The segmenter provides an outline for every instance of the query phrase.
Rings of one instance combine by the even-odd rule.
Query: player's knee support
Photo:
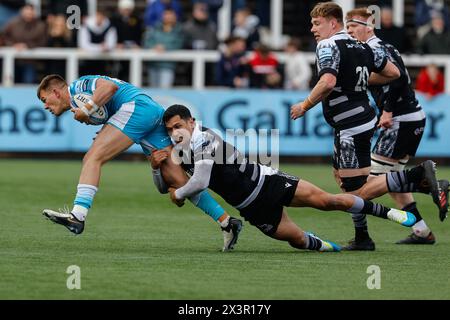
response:
[[[372,155],[371,164],[371,170],[370,174],[376,176],[388,173],[389,172],[396,172],[403,171],[408,161],[408,158],[401,159],[397,161],[390,161],[375,159]]]
[[[368,175],[359,175],[361,176],[349,177],[341,177],[341,188],[346,192],[351,192],[360,189],[367,181]]]

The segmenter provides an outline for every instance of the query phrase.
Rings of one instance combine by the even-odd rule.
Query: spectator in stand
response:
[[[149,0],[144,14],[144,22],[146,28],[153,27],[158,23],[162,21],[163,13],[166,8],[171,8],[175,12],[177,17],[177,21],[181,21],[182,17],[182,9],[178,0]]]
[[[216,25],[209,20],[209,14],[208,5],[202,2],[198,2],[193,5],[192,14],[192,18],[184,24],[183,29],[185,37],[185,48],[189,49],[200,50],[216,50],[218,45],[217,32]]]
[[[50,25],[55,16],[61,15],[65,15],[67,17],[73,14],[75,12],[72,10],[68,12],[67,11],[68,8],[75,5],[80,9],[81,19],[79,20],[82,25],[87,18],[88,14],[88,7],[87,0],[48,0],[48,5],[47,24]],[[79,27],[72,28],[72,32],[73,38],[74,43],[77,43],[78,33]],[[71,20],[71,22],[78,22],[75,20]]]
[[[383,7],[381,10],[381,29],[376,29],[376,35],[381,39],[397,48],[398,51],[402,53],[406,52],[410,52],[412,48],[412,44],[407,35],[406,30],[402,27],[398,27],[393,24],[393,15],[391,7]]]
[[[242,38],[232,36],[225,40],[225,48],[221,55],[220,59],[217,64],[216,71],[216,85],[237,88],[243,88],[248,87],[248,76],[246,73],[246,65],[247,61],[245,57],[246,51],[246,41]]]
[[[47,15],[47,19],[54,19],[52,18],[58,15],[69,15],[73,13],[71,10],[68,14],[67,9],[68,8],[74,5],[79,7],[81,12],[80,12],[82,17],[87,17],[88,13],[88,9],[87,0],[48,0],[48,9],[49,11]]]
[[[431,29],[432,12],[435,11],[440,12],[445,22],[445,26],[448,30],[450,27],[450,20],[449,11],[446,5],[444,0],[416,0],[415,7],[415,23],[417,31],[417,36],[419,40],[423,38],[424,35],[428,33]]]
[[[4,30],[4,40],[6,46],[12,46],[18,50],[25,50],[37,47],[43,47],[47,44],[46,29],[46,24],[37,18],[36,12],[33,5],[27,4],[21,8],[19,16],[8,22]],[[17,82],[28,83],[35,83],[36,79],[36,61],[20,60],[16,62],[16,78]]]
[[[223,5],[223,0],[192,0],[193,5],[194,4],[198,2],[206,3],[208,5],[209,13],[209,17],[210,21],[214,23],[217,27],[218,23],[218,12]]]
[[[287,44],[285,48],[286,56],[286,60],[284,70],[284,88],[291,90],[308,90],[310,81],[312,76],[312,72],[311,67],[307,61],[304,56],[299,50],[301,46],[300,38],[291,38]]]
[[[117,49],[135,49],[140,48],[143,34],[143,22],[141,18],[134,13],[135,5],[135,0],[119,0],[118,5],[118,10],[111,19],[112,25],[116,28],[118,41],[117,45]],[[117,78],[127,80],[129,81],[129,62],[115,61],[113,64],[113,68],[117,73]]]
[[[25,0],[0,0],[0,29],[3,29],[7,22],[8,22],[18,15],[19,15],[20,11],[20,9],[26,4]]]
[[[72,37],[72,31],[67,28],[65,15],[60,14],[53,17],[50,24],[48,26],[48,36],[47,47],[56,48],[64,48],[73,47],[74,43]],[[46,71],[50,74],[65,74],[65,61],[61,60],[53,60],[47,63]]]
[[[142,20],[134,13],[135,5],[135,0],[119,0],[118,5],[118,11],[111,19],[112,25],[116,28],[117,32],[117,48],[122,49],[135,48],[139,48],[142,40],[143,30]]]
[[[260,37],[258,29],[259,23],[259,18],[251,13],[250,9],[247,8],[243,8],[236,11],[234,17],[234,27],[232,31],[232,35],[246,39],[247,44],[247,48],[254,49],[255,45],[259,43]]]
[[[181,26],[177,22],[177,17],[175,11],[170,8],[166,8],[163,13],[162,22],[156,24],[154,28],[147,30],[144,42],[144,47],[152,49],[162,54],[166,51],[182,49],[183,43],[183,35]],[[160,88],[169,88],[173,86],[175,76],[176,62],[163,61],[149,62],[148,73],[150,86]]]
[[[279,63],[277,59],[271,52],[269,47],[262,44],[258,44],[248,63],[250,78],[250,88],[272,89],[281,88],[282,84],[281,72],[279,70]]]
[[[102,11],[97,11],[96,16],[88,17],[85,22],[81,27],[79,31],[78,42],[78,47],[89,52],[96,53],[103,53],[111,51],[117,47],[117,32],[115,28],[111,23],[108,17]],[[111,72],[107,72],[106,68],[107,64],[104,60],[88,60],[83,63],[81,74],[104,74],[111,75]]]
[[[444,75],[435,64],[431,64],[426,67],[421,69],[417,78],[416,83],[416,90],[421,93],[425,95],[427,99],[431,99],[437,95],[444,92]]]
[[[419,43],[417,51],[422,54],[450,54],[450,32],[445,30],[445,25],[441,13],[435,11],[432,14],[432,23],[431,21],[432,28],[422,39]]]
[[[72,37],[72,31],[67,28],[66,21],[66,15],[57,15],[52,19],[52,23],[48,25],[48,37],[47,46],[55,48],[62,48],[73,47],[74,45]]]

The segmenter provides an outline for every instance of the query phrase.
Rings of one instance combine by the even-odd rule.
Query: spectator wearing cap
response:
[[[47,37],[46,24],[37,18],[36,12],[33,5],[28,4],[21,8],[19,16],[8,22],[4,30],[4,39],[5,45],[13,47],[18,50],[25,50],[37,47],[44,47],[47,43]],[[16,66],[17,82],[28,83],[34,83],[36,80],[36,62],[25,60],[17,61]]]
[[[143,28],[142,21],[135,13],[134,15],[135,4],[134,0],[119,0],[118,5],[118,11],[111,19],[112,25],[116,28],[117,32],[117,46],[119,49],[128,48],[139,48],[140,46],[143,33]]]
[[[185,48],[189,49],[200,50],[213,50],[217,49],[218,43],[216,25],[209,20],[209,16],[208,5],[202,2],[198,2],[193,5],[192,14],[192,18],[183,25],[183,31],[185,35]]]
[[[417,51],[422,54],[450,54],[450,32],[445,29],[445,23],[443,18],[440,12],[434,11],[432,14],[431,29],[422,39],[419,43]]]
[[[162,21],[163,14],[165,9],[170,8],[175,12],[177,17],[177,21],[181,21],[182,17],[182,9],[178,0],[149,0],[145,10],[144,17],[144,21],[145,27],[150,28],[154,27],[158,23]]]
[[[162,54],[167,51],[181,49],[183,45],[183,39],[182,28],[178,23],[176,14],[173,9],[168,8],[164,10],[162,21],[160,23],[156,24],[154,28],[147,31],[144,42],[144,47],[147,48],[152,49]],[[169,88],[173,86],[175,75],[176,63],[168,61],[157,61],[149,63],[148,69],[149,83],[151,87],[164,88]]]
[[[417,36],[419,40],[423,38],[424,35],[428,33],[431,29],[432,12],[435,11],[440,12],[444,19],[446,28],[450,28],[450,18],[449,11],[444,0],[415,0],[415,24],[417,31]]]

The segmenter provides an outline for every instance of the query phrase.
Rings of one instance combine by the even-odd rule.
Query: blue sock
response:
[[[74,207],[72,211],[76,218],[80,220],[84,220],[86,215],[88,211],[92,206],[93,199],[95,195],[98,190],[98,188],[92,185],[82,184],[78,184],[76,197],[74,201]]]
[[[218,220],[225,212],[225,211],[215,200],[206,190],[205,190],[200,193],[196,195],[189,198],[190,201],[197,207],[203,211],[213,219],[214,221],[219,222]]]

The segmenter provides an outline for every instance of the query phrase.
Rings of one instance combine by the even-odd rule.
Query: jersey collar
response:
[[[195,148],[198,144],[199,142],[199,138],[200,140],[202,136],[201,134],[200,125],[196,122],[194,129],[192,133],[192,136],[190,142],[190,146],[192,150],[195,150]],[[200,143],[202,143],[201,140]]]
[[[375,35],[373,35],[373,36],[369,38],[366,42],[367,43],[368,43],[374,40],[378,40],[378,37]]]

